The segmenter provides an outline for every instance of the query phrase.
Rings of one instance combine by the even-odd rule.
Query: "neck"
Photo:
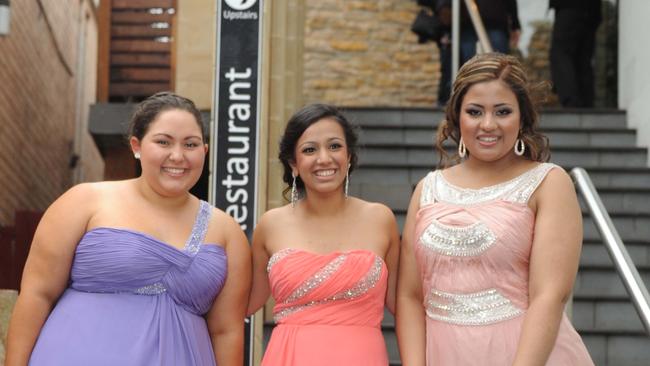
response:
[[[504,172],[513,167],[518,165],[523,159],[513,154],[509,154],[496,161],[486,162],[487,161],[482,161],[471,156],[463,162],[464,166],[468,169],[478,174],[485,175],[492,175],[497,174],[500,172]]]
[[[321,194],[313,192],[307,192],[306,197],[303,199],[305,210],[310,214],[318,216],[334,216],[340,214],[345,209],[347,201],[345,197],[342,189],[325,194]]]
[[[150,186],[142,176],[135,179],[135,184],[136,190],[147,203],[160,207],[171,209],[176,209],[182,207],[190,200],[191,196],[188,191],[176,196],[165,196],[157,192],[154,188]]]

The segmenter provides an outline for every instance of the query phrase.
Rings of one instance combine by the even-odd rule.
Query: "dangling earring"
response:
[[[291,202],[292,208],[295,208],[295,206],[298,200],[298,193],[297,186],[296,182],[297,176],[292,173],[293,180],[292,184],[291,195]]]
[[[134,154],[134,158],[137,160],[138,160],[142,157],[141,156],[140,152],[135,152]]]
[[[514,147],[514,151],[517,156],[523,156],[525,151],[525,144],[522,139],[520,139],[518,138],[515,143]]]
[[[466,147],[462,139],[462,137],[459,141],[458,148],[458,154],[460,157],[461,158],[465,158],[466,156]]]
[[[352,164],[348,164],[348,169],[346,173],[345,189],[344,190],[346,200],[348,198],[349,180],[349,172],[351,165]]]

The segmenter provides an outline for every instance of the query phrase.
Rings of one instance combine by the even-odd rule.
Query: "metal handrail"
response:
[[[477,46],[477,53],[490,52],[494,51],[491,44],[483,23],[475,0],[464,0],[473,26],[478,38],[480,46],[480,50]],[[452,76],[451,74],[452,83],[455,80],[460,61],[459,51],[460,31],[460,0],[452,0],[452,54]]]
[[[582,195],[590,211],[592,217],[603,239],[608,252],[629,294],[648,335],[650,335],[650,295],[641,277],[623,243],[621,238],[603,204],[587,172],[582,168],[573,168],[570,173],[578,190]]]

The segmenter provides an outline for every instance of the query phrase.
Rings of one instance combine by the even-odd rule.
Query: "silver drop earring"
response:
[[[514,147],[514,151],[517,156],[523,156],[523,155],[525,151],[525,144],[523,141],[523,140],[518,138],[515,143]]]
[[[292,208],[295,208],[295,206],[298,200],[298,193],[297,186],[296,182],[297,176],[292,173],[293,180],[292,184],[291,195],[291,202]]]
[[[458,146],[458,154],[460,157],[461,158],[465,158],[466,156],[466,147],[462,139],[463,138],[460,138]]]
[[[349,172],[351,165],[352,164],[348,164],[348,168],[346,174],[345,188],[344,189],[345,196],[346,200],[348,198],[349,184]]]

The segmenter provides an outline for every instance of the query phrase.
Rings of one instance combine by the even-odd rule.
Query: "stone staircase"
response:
[[[647,165],[647,149],[636,147],[636,131],[626,128],[626,116],[623,111],[547,111],[542,114],[541,127],[550,139],[552,154],[552,161],[568,169],[578,166],[586,168],[646,284],[650,284],[650,169]],[[345,113],[362,127],[361,136],[360,168],[351,176],[350,190],[352,194],[371,201],[383,202],[393,208],[401,228],[412,189],[439,161],[433,147],[437,123],[444,117],[442,111],[430,109],[370,109],[348,108]],[[650,365],[650,338],[644,333],[641,322],[586,210],[584,214],[584,242],[579,271],[574,289],[573,308],[573,323],[582,336],[596,364],[600,366]],[[393,319],[387,312],[384,322],[384,332],[392,365],[400,365]]]

